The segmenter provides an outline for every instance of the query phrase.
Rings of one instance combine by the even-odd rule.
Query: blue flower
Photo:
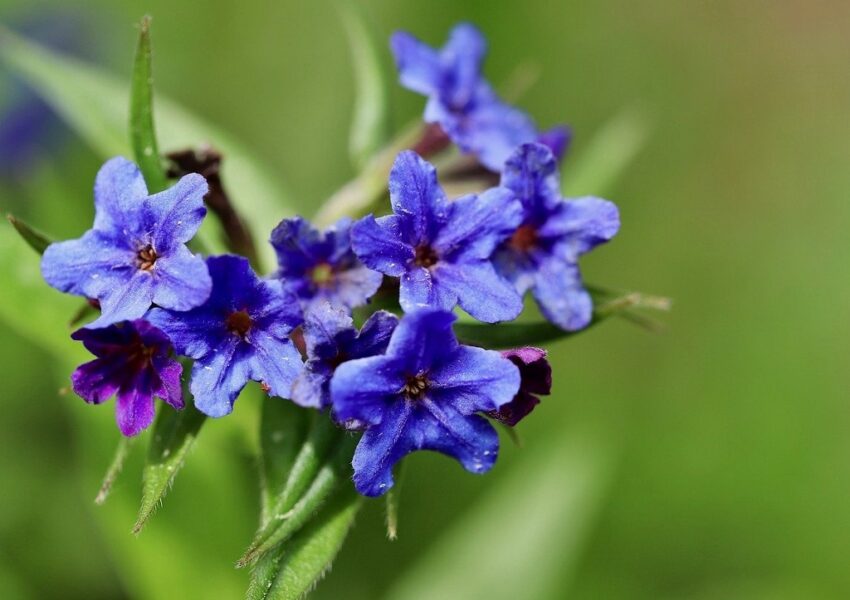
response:
[[[135,436],[151,424],[155,414],[155,397],[159,397],[176,409],[182,409],[184,404],[181,386],[182,365],[171,356],[171,343],[164,333],[144,320],[137,320],[116,324],[102,329],[79,329],[70,337],[82,342],[87,349],[98,358],[78,367],[71,376],[74,391],[87,402],[98,405],[113,395],[117,395],[116,418],[120,431],[126,436]]]
[[[194,358],[190,388],[197,408],[209,416],[217,417],[229,414],[238,395],[250,379],[261,383],[272,396],[289,397],[292,384],[303,367],[300,355],[289,337],[290,332],[300,323],[300,312],[294,298],[284,292],[277,281],[260,280],[252,271],[247,260],[241,257],[227,255],[208,258],[206,262],[212,279],[212,292],[207,302],[198,308],[183,312],[153,308],[149,314],[149,320],[169,335],[178,353]]]
[[[391,335],[398,322],[398,317],[385,311],[378,311],[372,314],[359,331],[354,326],[352,318],[342,311],[324,303],[306,315],[304,327],[304,336],[306,344],[307,361],[304,370],[295,381],[292,391],[292,400],[302,406],[320,408],[330,405],[330,380],[336,368],[345,361],[377,355],[385,351]]]
[[[571,331],[586,327],[592,318],[592,300],[583,285],[578,263],[580,256],[610,239],[617,233],[620,224],[618,209],[612,202],[593,197],[566,199],[561,198],[556,160],[548,148],[540,144],[527,144],[519,148],[506,163],[500,184],[514,191],[523,206],[523,221],[511,238],[495,252],[493,259],[499,273],[513,282],[520,295],[531,290],[544,316],[563,329]]]
[[[471,24],[462,23],[454,27],[445,46],[437,51],[406,32],[396,32],[390,39],[402,86],[429,97],[423,119],[429,123],[438,123],[445,132],[464,152],[476,154],[483,165],[493,171],[501,171],[505,160],[518,145],[539,140],[535,123],[526,113],[502,101],[482,76],[481,68],[486,52],[486,42],[480,31]],[[566,129],[558,128],[543,134],[546,143],[550,143],[562,153],[569,138]]]
[[[88,327],[102,327],[118,322],[142,317],[153,303],[172,310],[187,310],[202,304],[210,295],[211,281],[204,261],[190,252],[185,244],[194,236],[206,212],[203,201],[208,188],[204,178],[196,174],[184,176],[171,189],[150,196],[138,167],[120,156],[106,162],[97,175],[95,186],[95,218],[93,228],[78,239],[51,244],[44,253],[41,265],[43,275],[47,283],[61,291],[98,300],[103,314]]]
[[[305,311],[326,302],[334,306],[350,310],[366,303],[382,284],[383,275],[365,267],[351,250],[350,239],[351,220],[343,218],[333,227],[322,233],[311,226],[308,221],[300,217],[283,220],[273,231],[270,240],[277,253],[279,269],[275,276],[280,279],[284,288],[300,300]]]
[[[523,310],[521,298],[509,283],[497,275],[489,259],[497,245],[506,240],[521,222],[522,208],[511,192],[503,188],[493,188],[478,195],[468,195],[449,203],[438,183],[435,168],[413,152],[405,151],[397,157],[389,178],[390,198],[394,214],[376,219],[370,214],[352,227],[352,243],[355,253],[369,267],[387,275],[400,278],[400,304],[406,312],[423,305],[450,310],[457,304],[476,319],[487,322],[511,320]]]
[[[495,410],[512,399],[519,389],[520,375],[516,366],[496,351],[459,345],[452,330],[453,314],[435,309],[420,309],[405,316],[395,329],[385,355],[345,362],[338,367],[331,381],[331,396],[336,418],[342,421],[361,421],[366,429],[356,449],[353,460],[355,486],[360,493],[369,496],[381,495],[393,485],[392,467],[403,457],[416,450],[434,450],[455,458],[471,473],[484,473],[492,467],[498,454],[498,435],[488,421],[475,413]]]
[[[540,402],[538,395],[550,395],[552,385],[552,371],[547,359],[547,352],[543,349],[527,346],[519,348],[501,351],[502,356],[508,359],[519,368],[521,379],[520,388],[515,397],[509,402],[501,406],[498,410],[487,412],[488,416],[512,427],[529,414]]]

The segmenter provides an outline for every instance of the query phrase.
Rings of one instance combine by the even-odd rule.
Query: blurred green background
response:
[[[383,36],[403,27],[437,45],[458,20],[475,21],[489,37],[488,76],[502,82],[518,63],[537,62],[543,76],[519,102],[544,126],[568,121],[577,135],[563,178],[609,119],[627,109],[649,123],[648,142],[615,184],[601,191],[621,207],[623,228],[616,240],[584,261],[587,279],[598,284],[670,295],[676,302],[663,334],[648,334],[620,320],[551,347],[556,390],[520,428],[525,447],[504,443],[498,466],[487,477],[473,477],[443,457],[423,453],[408,462],[398,541],[386,541],[382,502],[369,502],[315,598],[850,598],[850,367],[850,271],[850,4],[838,0],[481,2],[364,1]],[[208,424],[166,503],[138,538],[129,534],[137,504],[142,453],[138,449],[104,508],[91,502],[117,442],[111,405],[95,408],[60,390],[80,352],[69,342],[64,364],[2,322],[0,392],[0,598],[235,598],[243,595],[248,575],[232,566],[252,535],[258,510],[253,428],[258,408],[245,398],[231,419]],[[353,174],[346,154],[353,84],[344,31],[332,2],[207,2],[0,1],[0,22],[21,32],[58,39],[70,30],[68,50],[128,79],[139,16],[153,15],[156,87],[264,155],[291,192],[291,202],[306,215]],[[30,157],[13,151],[0,170],[0,204],[59,237],[77,236],[91,222],[91,184],[101,160],[76,136],[59,124],[46,127]],[[398,87],[392,92],[397,127],[421,113],[423,99]],[[11,119],[24,93],[0,70],[0,119]],[[24,277],[36,276],[35,256],[13,268]],[[24,302],[16,319],[33,318]]]

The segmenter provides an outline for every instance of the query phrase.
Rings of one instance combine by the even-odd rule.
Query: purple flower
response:
[[[332,307],[327,303],[323,303],[307,314],[304,326],[304,334],[308,359],[304,370],[295,381],[292,391],[292,400],[302,406],[320,408],[330,405],[330,380],[336,368],[345,361],[377,355],[385,351],[391,335],[398,322],[398,317],[385,311],[378,311],[371,315],[359,332],[354,326],[352,318],[343,311]]]
[[[433,450],[455,458],[471,473],[484,473],[492,467],[497,457],[499,442],[497,433],[488,421],[475,413],[496,410],[515,396],[520,384],[519,369],[496,351],[459,345],[452,330],[453,314],[437,309],[420,309],[404,316],[394,331],[385,355],[348,361],[339,366],[331,381],[331,396],[336,418],[342,421],[360,420],[366,429],[356,449],[353,460],[355,486],[360,493],[369,496],[381,495],[393,485],[392,467],[403,457],[416,450]]]
[[[620,226],[618,209],[612,202],[593,197],[566,199],[561,198],[556,160],[548,148],[540,144],[526,144],[517,149],[505,165],[501,185],[513,190],[523,205],[523,221],[511,238],[496,251],[493,258],[497,271],[512,282],[521,295],[530,289],[546,318],[565,330],[578,330],[588,325],[592,316],[592,300],[583,285],[578,263],[578,257],[615,236]]]
[[[521,379],[520,388],[515,397],[509,402],[501,406],[497,410],[486,413],[491,417],[509,426],[514,426],[532,411],[540,401],[537,395],[550,395],[552,383],[552,370],[546,358],[547,352],[543,349],[532,347],[523,347],[500,352],[502,356],[508,359],[519,368]]]
[[[99,329],[79,329],[70,337],[82,342],[87,349],[98,358],[78,367],[71,376],[73,390],[88,403],[101,404],[115,393],[117,397],[116,418],[120,430],[124,436],[135,436],[151,424],[155,414],[154,398],[158,397],[180,411],[184,406],[181,385],[182,365],[171,356],[171,343],[164,333],[144,320],[124,322]]]
[[[153,308],[148,318],[169,335],[179,353],[195,359],[190,386],[197,408],[209,416],[219,417],[230,413],[236,398],[249,380],[260,381],[271,395],[288,398],[292,383],[302,368],[300,355],[288,335],[301,322],[296,300],[281,289],[279,282],[261,280],[252,271],[247,260],[241,257],[227,255],[208,258],[206,262],[212,279],[212,292],[205,305],[183,312]]]
[[[41,266],[43,276],[48,283],[61,291],[99,300],[102,315],[87,327],[102,327],[118,322],[142,317],[152,304],[178,311],[188,310],[203,303],[210,295],[211,281],[204,261],[190,252],[185,244],[194,236],[206,212],[203,201],[208,188],[204,178],[196,174],[184,176],[171,189],[149,196],[142,175],[136,165],[119,156],[106,162],[97,175],[95,186],[95,218],[93,228],[78,239],[51,244],[44,253]]]
[[[445,46],[437,51],[406,32],[396,32],[391,39],[391,46],[395,57],[401,84],[408,89],[429,96],[423,119],[429,123],[438,123],[445,132],[464,152],[476,154],[483,165],[493,171],[501,171],[505,160],[518,145],[538,140],[538,132],[532,119],[522,111],[502,101],[482,76],[481,68],[486,52],[486,41],[480,31],[471,24],[462,23],[454,27]],[[546,134],[546,138],[563,152],[568,138],[565,130],[559,128]]]
[[[352,227],[352,243],[355,253],[369,267],[387,275],[400,278],[400,304],[406,312],[423,305],[450,310],[458,304],[477,320],[492,322],[514,319],[522,310],[521,298],[509,283],[497,275],[489,259],[497,245],[506,240],[521,222],[522,208],[511,192],[503,188],[493,188],[478,195],[468,195],[449,203],[438,183],[435,168],[413,152],[405,151],[397,157],[389,178],[390,198],[394,214],[376,219],[370,214]]]
[[[280,279],[284,288],[300,300],[305,311],[325,302],[349,310],[367,303],[368,299],[377,291],[382,282],[382,275],[365,267],[351,250],[350,237],[351,220],[342,219],[324,233],[313,228],[308,221],[300,217],[283,220],[273,231],[270,240],[277,253],[279,269],[275,276]]]

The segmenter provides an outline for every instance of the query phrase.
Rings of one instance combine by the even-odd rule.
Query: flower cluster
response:
[[[424,121],[437,125],[464,152],[474,154],[484,168],[500,173],[499,185],[450,199],[434,166],[412,149],[400,152],[387,176],[391,214],[342,220],[323,232],[301,217],[284,219],[270,234],[279,265],[266,276],[257,273],[246,258],[234,255],[201,256],[191,241],[205,216],[206,181],[200,174],[186,174],[163,192],[150,195],[138,167],[122,157],[107,161],[97,175],[94,193],[96,215],[92,228],[79,239],[50,244],[42,259],[44,280],[61,291],[85,297],[101,309],[99,317],[72,335],[98,357],[73,373],[73,388],[86,402],[99,403],[116,394],[118,426],[126,436],[136,435],[153,422],[155,396],[177,409],[184,408],[181,374],[186,363],[189,389],[196,408],[210,417],[227,416],[248,381],[257,381],[268,395],[321,411],[343,428],[362,433],[352,460],[355,486],[363,495],[380,495],[393,485],[393,466],[411,451],[433,450],[454,458],[469,472],[482,473],[494,466],[500,441],[491,419],[514,427],[551,389],[551,372],[543,349],[528,347],[500,351],[463,344],[453,330],[457,306],[474,319],[489,324],[515,320],[523,310],[526,291],[534,296],[544,317],[567,332],[583,328],[592,320],[592,301],[579,275],[579,256],[615,236],[620,223],[615,205],[597,198],[562,199],[558,179],[558,161],[568,139],[563,129],[540,134],[529,116],[502,101],[480,74],[486,43],[471,25],[458,25],[439,52],[403,32],[391,40],[402,85],[429,96]],[[374,309],[377,296],[389,311]]]

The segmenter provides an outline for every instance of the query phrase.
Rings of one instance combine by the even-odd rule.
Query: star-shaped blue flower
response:
[[[88,403],[99,404],[116,395],[116,419],[120,430],[124,436],[135,436],[152,424],[155,413],[155,397],[159,397],[177,410],[184,408],[181,384],[182,365],[171,355],[172,344],[165,334],[144,320],[136,320],[117,324],[101,329],[80,329],[72,334],[72,338],[79,341],[97,358],[78,367],[71,376],[73,390]]]
[[[513,399],[520,387],[520,374],[516,366],[498,352],[458,344],[452,329],[454,314],[436,309],[421,309],[404,316],[394,332],[384,355],[344,362],[338,367],[331,381],[331,397],[336,419],[343,421],[361,421],[366,429],[356,449],[353,460],[355,486],[360,493],[369,496],[379,496],[393,486],[392,468],[402,457],[416,450],[434,450],[455,458],[471,473],[484,473],[492,467],[498,454],[499,443],[498,434],[486,419],[476,413],[496,410]]]
[[[190,388],[197,408],[209,416],[218,417],[229,414],[238,395],[249,380],[261,382],[270,395],[288,398],[293,382],[303,367],[300,355],[289,337],[290,332],[301,323],[300,312],[296,300],[281,289],[279,282],[258,279],[245,258],[227,255],[208,258],[206,262],[212,279],[212,292],[207,302],[198,308],[183,312],[153,308],[148,319],[169,336],[178,352],[194,359]]]
[[[520,295],[531,290],[544,316],[563,329],[571,331],[581,329],[588,325],[592,316],[592,299],[583,285],[578,263],[580,256],[612,238],[620,227],[618,208],[612,202],[593,197],[566,199],[561,197],[556,160],[548,148],[540,144],[527,144],[520,147],[507,162],[502,176],[501,185],[514,191],[523,205],[523,220],[513,236],[495,252],[493,259],[499,273],[513,282]]]
[[[152,304],[178,311],[188,310],[201,304],[209,297],[212,283],[203,259],[192,254],[185,244],[194,236],[206,212],[203,201],[208,186],[202,175],[192,174],[182,177],[174,186],[160,193],[149,195],[142,174],[132,162],[118,156],[105,163],[98,173],[95,185],[95,217],[93,228],[78,239],[51,244],[44,253],[41,266],[46,282],[61,291],[99,300],[102,315],[87,327],[95,328],[142,317]]]
[[[307,314],[304,325],[304,335],[308,360],[305,365],[305,369],[295,381],[292,391],[292,400],[302,406],[320,408],[330,405],[330,380],[336,368],[345,361],[381,354],[385,351],[391,335],[398,322],[398,318],[389,312],[379,311],[373,313],[358,332],[351,317],[344,311],[332,307],[327,303],[323,303]]]
[[[480,31],[471,24],[463,23],[454,27],[445,46],[437,51],[406,32],[396,32],[390,39],[402,86],[428,97],[424,118],[427,123],[438,123],[444,131],[464,152],[476,154],[483,165],[493,171],[501,171],[505,160],[518,145],[539,140],[551,145],[559,155],[563,153],[569,140],[569,131],[561,126],[539,136],[533,120],[522,111],[502,101],[482,75],[481,68],[486,52],[486,41]]]
[[[438,183],[435,168],[412,151],[405,151],[398,155],[389,177],[390,198],[394,214],[376,219],[370,214],[352,227],[352,245],[356,254],[370,268],[400,279],[400,304],[406,312],[425,305],[450,310],[458,304],[477,320],[493,322],[515,319],[522,310],[521,298],[509,283],[497,275],[489,259],[496,247],[510,236],[522,220],[522,206],[506,188],[493,188],[478,195],[468,195],[449,202]]]
[[[279,269],[275,276],[280,279],[283,287],[299,299],[306,313],[314,307],[326,302],[334,306],[349,310],[365,304],[381,285],[383,276],[363,265],[351,250],[350,239],[351,220],[343,219],[323,233],[313,228],[308,221],[300,217],[283,220],[273,231],[270,240],[277,253]]]

